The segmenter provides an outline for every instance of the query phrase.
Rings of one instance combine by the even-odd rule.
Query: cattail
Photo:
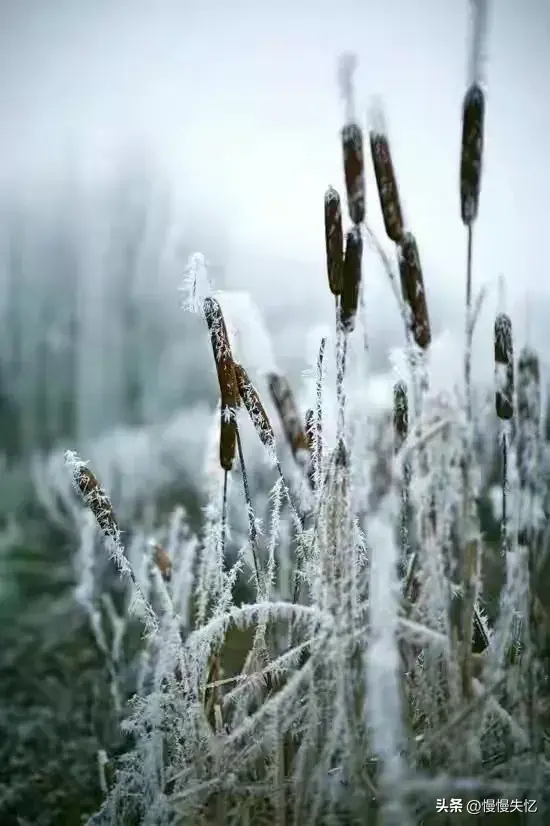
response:
[[[340,295],[342,288],[343,262],[343,236],[341,203],[339,194],[333,187],[329,187],[325,194],[324,205],[325,236],[327,271],[330,290],[336,296]]]
[[[354,225],[347,234],[343,273],[343,285],[341,297],[340,314],[341,325],[345,332],[351,332],[354,328],[359,299],[359,293],[361,278],[362,240],[360,228]]]
[[[268,416],[258,394],[245,369],[240,364],[235,363],[235,373],[239,395],[242,400],[261,442],[271,451],[275,449],[275,435]]]
[[[306,458],[305,454],[309,454],[309,440],[299,415],[298,410],[290,385],[285,377],[271,372],[267,377],[270,393],[279,415],[285,435],[292,451],[294,458],[301,464]]]
[[[375,111],[376,120],[369,134],[372,159],[386,233],[389,238],[396,244],[400,241],[404,232],[404,225],[398,187],[391,155],[389,139],[384,128],[382,114]]]
[[[220,463],[222,468],[227,471],[231,470],[235,456],[236,446],[236,410],[238,403],[238,394],[234,363],[226,327],[221,308],[218,302],[213,297],[206,297],[203,303],[204,316],[210,333],[220,390],[221,404],[220,439]]]
[[[305,415],[305,431],[310,449],[312,448],[314,442],[316,425],[315,424],[315,413],[313,409],[307,408]]]
[[[494,326],[494,352],[496,387],[495,400],[496,413],[499,419],[508,420],[513,417],[514,374],[512,325],[509,316],[504,313],[499,313],[496,318]]]
[[[398,258],[403,300],[410,310],[410,328],[416,343],[421,349],[426,349],[431,341],[431,332],[421,264],[417,245],[414,235],[410,232],[405,232],[398,245]]]
[[[164,548],[159,543],[153,543],[152,546],[154,553],[154,561],[161,574],[162,577],[165,582],[170,582],[172,575],[172,563],[168,554]]]
[[[361,129],[355,122],[349,122],[342,128],[342,142],[345,180],[349,215],[351,221],[357,226],[365,220],[365,188],[364,165],[363,137]]]
[[[102,531],[105,536],[118,540],[120,533],[110,498],[92,471],[82,461],[73,461],[72,465],[73,483],[86,505],[94,515]]]
[[[474,81],[465,94],[463,105],[463,122],[461,152],[460,177],[461,216],[464,225],[470,226],[477,218],[481,181],[484,126],[485,98],[482,87]]]
[[[396,454],[399,451],[407,437],[408,433],[408,401],[407,388],[405,382],[401,381],[397,381],[394,386],[393,420],[394,432],[394,449]]]

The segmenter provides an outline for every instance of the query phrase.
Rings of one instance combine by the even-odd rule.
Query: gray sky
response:
[[[324,307],[330,305],[322,279],[323,249],[322,200],[327,183],[343,187],[338,132],[343,114],[336,81],[336,60],[344,49],[358,53],[357,100],[362,115],[374,93],[383,96],[406,216],[420,243],[428,289],[449,297],[449,308],[454,311],[463,295],[465,240],[459,217],[458,174],[461,104],[466,75],[468,0],[277,0],[209,0],[148,0],[0,0],[0,176],[32,179],[70,165],[91,176],[115,163],[125,145],[142,146],[159,160],[181,198],[222,216],[229,240],[231,277],[236,284],[250,283],[260,303],[283,302],[281,283],[293,301],[305,303],[315,294],[314,281],[322,281]],[[505,274],[514,311],[522,314],[523,294],[550,293],[550,277],[543,247],[550,208],[550,166],[547,147],[550,130],[550,3],[543,0],[493,0],[488,48],[486,146],[480,218],[476,230],[475,283]],[[380,227],[378,199],[371,185],[368,206],[373,225]],[[370,275],[368,259],[364,278],[381,279],[374,261]],[[391,294],[380,287],[392,313]]]

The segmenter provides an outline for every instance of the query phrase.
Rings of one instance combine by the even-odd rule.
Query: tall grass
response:
[[[211,443],[217,460],[205,464],[208,495],[202,534],[192,535],[182,509],[149,545],[141,535],[121,537],[109,497],[75,454],[68,454],[77,488],[94,514],[135,599],[98,615],[101,593],[93,572],[101,563],[101,549],[88,546],[87,588],[81,588],[99,641],[105,634],[120,653],[133,609],[146,628],[128,709],[120,714],[131,741],[110,782],[101,768],[106,802],[91,822],[119,824],[229,824],[430,823],[450,799],[537,801],[541,823],[550,811],[548,664],[548,601],[541,597],[538,579],[548,548],[543,497],[540,370],[536,353],[522,349],[514,391],[512,327],[502,314],[495,323],[496,414],[503,425],[501,543],[507,575],[489,624],[484,606],[485,566],[493,552],[481,528],[480,511],[487,457],[477,438],[487,410],[483,397],[473,391],[471,368],[475,327],[473,226],[480,207],[484,90],[476,78],[464,96],[458,215],[467,228],[464,346],[448,361],[457,378],[453,392],[442,393],[432,368],[434,347],[428,311],[428,297],[415,236],[405,225],[389,141],[379,116],[370,131],[370,149],[386,232],[396,251],[382,257],[404,324],[404,367],[395,384],[392,408],[374,409],[368,391],[369,355],[364,336],[369,289],[363,248],[382,249],[369,226],[363,132],[353,108],[353,60],[348,56],[339,67],[347,118],[342,133],[344,179],[350,228],[344,233],[339,193],[330,187],[324,201],[328,285],[337,306],[333,331],[321,338],[309,394],[297,397],[284,376],[266,370],[253,386],[244,365],[236,364],[220,296],[196,288],[187,304],[205,319],[205,347],[210,333],[220,397]],[[246,437],[247,412],[259,437],[260,460],[247,465],[254,446]],[[485,11],[478,3],[473,42],[478,52]],[[114,681],[123,661],[103,644]],[[81,514],[81,545],[89,525]],[[269,493],[264,497],[260,480],[268,477]]]

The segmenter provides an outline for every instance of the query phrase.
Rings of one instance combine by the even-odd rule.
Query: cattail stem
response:
[[[508,513],[507,505],[508,493],[508,447],[507,434],[503,428],[501,435],[502,482],[502,502],[501,525],[501,533],[500,542],[502,555],[505,556],[509,550]]]
[[[241,468],[243,487],[247,508],[249,528],[249,538],[253,559],[257,585],[257,593],[260,594],[260,583],[259,552],[257,538],[257,532],[254,514],[250,492],[247,473],[242,446],[242,442],[239,428],[237,427],[236,435],[239,460]]]
[[[222,562],[225,558],[227,533],[227,518],[228,496],[228,479],[229,471],[224,469],[224,478],[222,492],[222,512],[221,523],[220,546],[220,555]]]
[[[467,225],[467,251],[466,274],[466,340],[464,370],[465,386],[466,409],[467,421],[471,422],[472,410],[471,385],[471,368],[472,330],[471,318],[472,284],[472,262],[473,240],[473,227],[471,223]]]

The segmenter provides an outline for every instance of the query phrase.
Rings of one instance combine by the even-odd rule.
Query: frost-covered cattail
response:
[[[338,69],[338,78],[342,97],[345,103],[346,111],[345,117],[346,121],[341,133],[346,190],[349,216],[353,224],[361,224],[365,218],[365,205],[366,201],[365,186],[363,138],[362,130],[356,121],[354,105],[353,75],[357,66],[357,57],[352,54],[343,54],[340,59]]]
[[[416,345],[425,350],[431,342],[431,331],[422,270],[418,248],[414,235],[410,232],[405,232],[398,245],[398,258],[402,292],[403,299],[410,311],[410,326]]]
[[[408,397],[406,383],[400,380],[394,384],[393,393],[393,416],[394,438],[394,449],[397,454],[406,439],[408,434]]]
[[[354,225],[347,233],[343,272],[343,283],[340,308],[340,319],[342,327],[345,332],[353,331],[355,324],[355,319],[358,307],[361,278],[362,246],[362,240],[360,228]]]
[[[210,334],[220,390],[221,402],[220,443],[220,463],[222,468],[227,471],[231,470],[235,456],[236,446],[236,410],[238,403],[238,392],[234,366],[228,334],[220,305],[213,297],[205,297],[203,304],[203,312]]]
[[[393,242],[398,243],[404,234],[404,225],[398,187],[395,175],[388,136],[381,107],[377,105],[372,107],[371,114],[371,128],[369,134],[372,159],[386,233]]]
[[[300,464],[305,465],[309,459],[309,440],[303,424],[290,385],[285,377],[271,372],[267,377],[270,393],[279,415],[284,432],[294,457]]]
[[[327,271],[330,290],[336,296],[340,295],[342,288],[343,262],[343,236],[341,203],[339,194],[333,187],[329,187],[325,193],[324,204],[324,217]]]
[[[275,446],[275,435],[266,411],[262,403],[258,392],[252,383],[245,369],[239,364],[235,362],[235,372],[239,394],[248,413],[261,442],[272,452]]]
[[[461,153],[460,176],[461,217],[464,224],[469,226],[475,221],[478,211],[481,182],[484,131],[485,96],[482,87],[477,83],[473,83],[468,89],[465,95],[463,105],[463,118]]]
[[[502,420],[512,419],[513,413],[514,376],[512,323],[509,317],[506,313],[499,313],[496,318],[494,326],[494,353],[496,390],[495,395],[495,405],[498,418]]]
[[[364,164],[363,136],[361,128],[355,123],[349,123],[342,128],[342,142],[345,180],[349,215],[352,222],[357,225],[365,221],[365,204],[366,200],[365,187]]]
[[[172,562],[167,552],[163,546],[153,541],[152,546],[154,554],[154,561],[161,574],[162,577],[165,582],[170,582],[172,575]]]
[[[118,525],[110,498],[94,474],[85,463],[77,459],[71,452],[67,452],[66,459],[72,470],[72,480],[75,488],[81,496],[85,504],[94,515],[104,535],[118,541],[120,534]]]

